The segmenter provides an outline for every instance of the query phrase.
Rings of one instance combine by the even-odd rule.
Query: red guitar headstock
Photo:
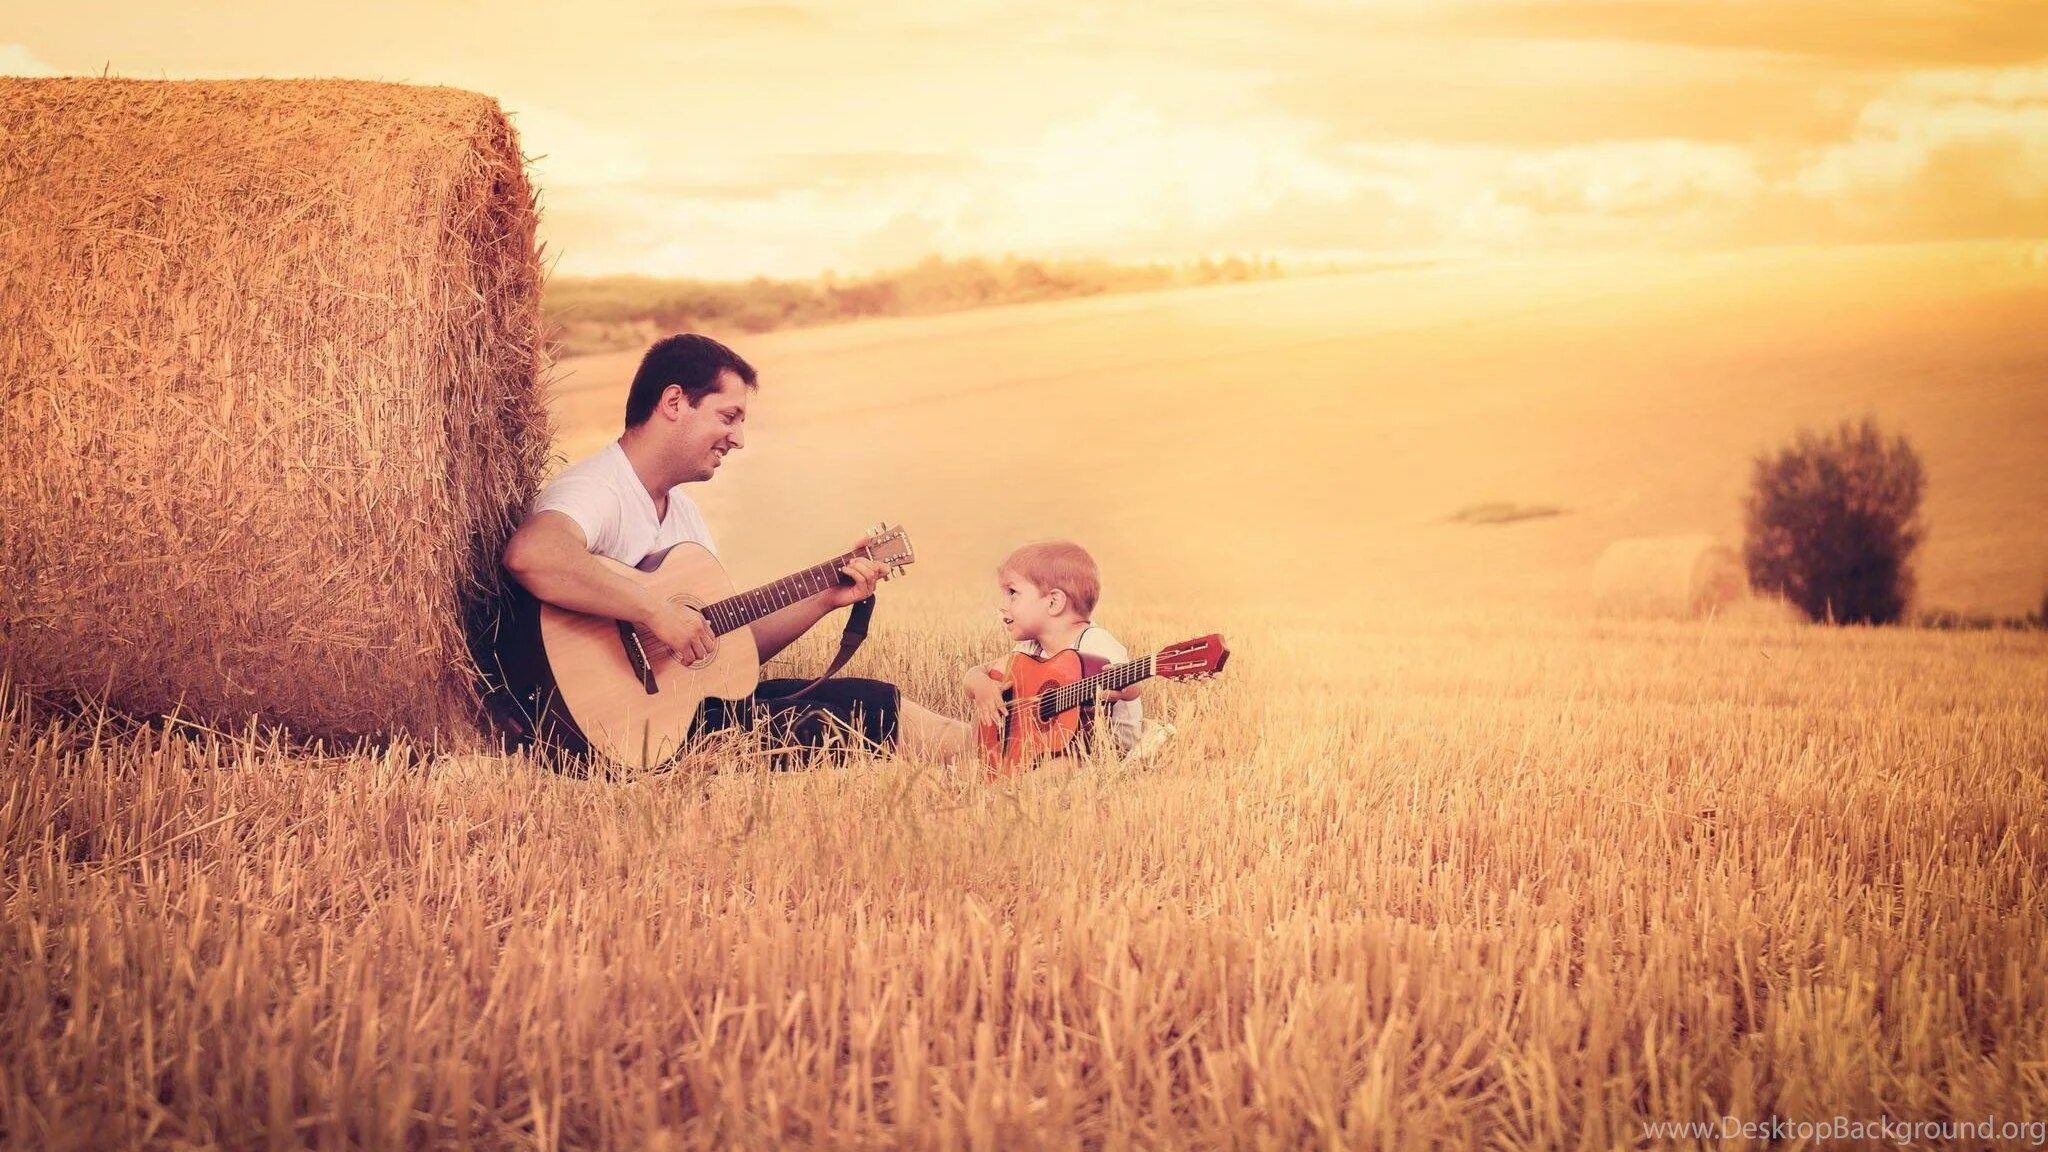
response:
[[[1181,642],[1162,649],[1154,656],[1154,676],[1182,681],[1204,679],[1221,672],[1230,654],[1220,634],[1210,634],[1202,637]]]

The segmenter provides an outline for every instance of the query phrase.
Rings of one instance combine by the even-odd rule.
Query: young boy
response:
[[[1090,554],[1074,543],[1056,540],[1026,544],[1009,555],[998,568],[1000,614],[1017,651],[1038,658],[1073,647],[1087,660],[1091,674],[1101,664],[1123,663],[1131,658],[1127,648],[1108,631],[1091,620],[1100,590],[1098,569]],[[1098,695],[1099,709],[1107,708],[1110,734],[1120,752],[1129,753],[1145,732],[1139,685]],[[970,669],[963,681],[978,723],[999,723],[1003,689],[1009,663],[1008,657]]]

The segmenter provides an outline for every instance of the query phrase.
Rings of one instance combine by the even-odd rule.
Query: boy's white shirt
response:
[[[1109,707],[1109,726],[1121,752],[1128,753],[1137,743],[1143,733],[1143,706],[1141,700],[1116,701]],[[1131,658],[1127,648],[1109,630],[1090,622],[1074,646],[1081,654],[1101,657],[1111,664],[1127,662]],[[1048,655],[1034,639],[1016,643],[1014,651],[1038,658]]]
[[[540,492],[529,515],[553,510],[569,516],[583,531],[590,551],[631,566],[639,564],[648,555],[684,542],[695,543],[716,554],[710,531],[696,505],[679,485],[669,489],[667,515],[657,518],[653,501],[617,440],[562,472]]]

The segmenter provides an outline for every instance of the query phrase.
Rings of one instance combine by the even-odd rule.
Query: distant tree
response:
[[[1840,623],[1892,623],[1901,619],[1914,590],[1912,559],[1925,533],[1918,515],[1926,480],[1920,459],[1903,437],[1886,438],[1868,416],[1824,434],[1802,429],[1789,447],[1757,456],[1746,511],[1745,561],[1753,588],[1782,595],[1812,619]]]
[[[870,278],[847,284],[828,284],[825,290],[835,314],[846,317],[884,315],[894,312],[898,307],[898,296],[896,286],[886,279]]]

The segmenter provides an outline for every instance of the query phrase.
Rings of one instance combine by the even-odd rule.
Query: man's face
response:
[[[718,390],[704,396],[693,406],[679,388],[671,389],[662,399],[662,408],[676,422],[670,440],[671,457],[677,473],[685,477],[684,482],[710,480],[725,455],[744,446],[744,426],[752,391],[734,373],[721,373]]]

